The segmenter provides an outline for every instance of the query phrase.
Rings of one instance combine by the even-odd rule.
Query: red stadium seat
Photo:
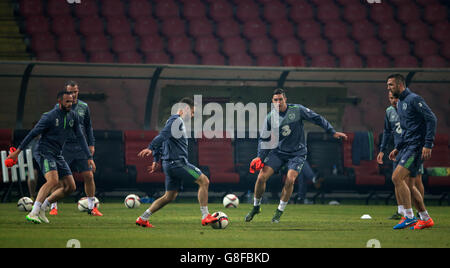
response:
[[[148,173],[147,168],[152,161],[153,163],[153,157],[143,158],[138,157],[138,153],[143,149],[148,147],[148,144],[159,134],[155,131],[136,131],[128,130],[124,132],[125,158],[125,164],[128,166],[136,166],[137,175],[136,182],[139,183],[157,183],[162,184],[166,181],[162,170],[160,170],[152,174]]]
[[[287,15],[287,7],[281,2],[276,1],[272,1],[264,5],[263,14],[264,19],[271,23],[284,19],[286,19]]]
[[[208,166],[210,171],[210,180],[211,184],[220,183],[232,183],[236,184],[239,183],[239,174],[235,172],[231,139],[207,139],[203,138],[198,140],[198,157],[200,166]]]
[[[438,55],[430,55],[423,58],[422,68],[445,68],[449,67],[449,65],[447,61],[442,57]]]
[[[164,51],[165,46],[163,38],[162,38],[158,35],[147,35],[142,37],[141,36],[140,49],[141,51],[145,53],[159,52]]]
[[[254,55],[266,54],[273,53],[274,51],[274,46],[272,40],[271,40],[267,37],[262,37],[258,38],[255,38],[250,41],[250,49],[249,47],[250,52]]]
[[[446,21],[442,22],[439,22],[435,24],[434,23],[432,35],[433,39],[434,39],[442,43],[446,43],[450,41],[450,23]]]
[[[332,41],[332,50],[333,54],[337,56],[341,56],[349,54],[355,54],[356,52],[355,42],[351,40],[348,38],[342,38],[340,39],[336,39]]]
[[[268,36],[267,35],[267,28],[266,23],[258,19],[257,20],[247,21],[244,23],[243,28],[243,35],[249,39]]]
[[[343,16],[345,20],[351,23],[354,23],[362,21],[367,19],[368,16],[366,7],[356,2],[351,4],[344,7],[344,14]]]
[[[80,51],[81,49],[81,42],[79,36],[75,34],[66,34],[61,36],[60,36],[57,41],[57,49],[61,52],[76,51]]]
[[[206,8],[204,4],[199,0],[193,0],[195,1],[190,0],[192,1],[186,1],[183,3],[183,7],[182,12],[183,10],[183,15],[186,19],[190,20],[206,18]]]
[[[128,15],[135,20],[138,20],[144,18],[148,18],[152,16],[152,6],[149,1],[145,0],[131,0],[133,1],[128,1],[129,3],[128,11]]]
[[[124,52],[135,51],[136,49],[136,45],[134,37],[131,35],[117,35],[119,36],[115,36],[112,40],[112,50],[115,52],[120,53]]]
[[[374,38],[370,38],[368,39],[367,39],[360,41],[359,47],[359,51],[361,55],[367,56],[378,55],[382,55],[382,45],[380,41],[378,39]]]
[[[400,38],[395,38],[397,39],[391,39],[387,41],[386,46],[386,54],[387,54],[393,57],[404,55],[409,55],[411,51],[410,48],[409,42],[404,39]]]
[[[317,21],[313,20],[305,20],[298,24],[297,31],[297,35],[304,40],[309,39],[316,38],[321,36],[321,27],[319,23]]]
[[[103,22],[99,17],[95,16],[91,17],[84,17],[80,19],[79,30],[84,36],[95,35],[104,33],[104,29]]]
[[[75,14],[80,18],[84,18],[89,17],[98,16],[98,11],[99,13],[98,7],[95,1],[81,1],[81,3],[75,5]]]
[[[145,63],[154,64],[170,64],[171,62],[169,55],[168,55],[164,52],[151,52],[149,53],[145,53]]]
[[[32,36],[31,41],[31,46],[34,52],[38,53],[41,52],[55,51],[56,49],[55,44],[55,40],[53,35],[49,33],[43,33]]]
[[[71,16],[71,12],[70,5],[68,5],[66,1],[52,0],[48,0],[46,10],[47,14],[51,17],[64,16]]]
[[[245,40],[240,37],[232,37],[224,39],[223,44],[223,48],[222,48],[225,55],[230,56],[236,54],[241,54],[246,53],[247,47]]]
[[[108,51],[98,51],[90,53],[89,58],[89,62],[96,63],[114,63],[114,58],[113,54]]]
[[[306,54],[310,56],[323,55],[328,54],[328,45],[327,41],[321,38],[314,38],[316,39],[312,39],[306,40],[305,45],[305,50]]]
[[[286,56],[292,54],[300,54],[301,52],[301,47],[300,42],[298,39],[294,38],[286,38],[288,39],[283,39],[278,41],[277,48],[277,52],[282,56]]]
[[[125,10],[123,3],[119,0],[108,0],[106,1],[102,1],[100,11],[103,16],[107,18],[116,17],[122,17],[126,15]]]
[[[416,21],[420,21],[420,14],[421,12],[418,6],[413,2],[408,2],[408,4],[403,5],[399,5],[397,8],[397,14],[396,18],[401,22],[405,23],[406,24],[411,23]]]
[[[112,36],[131,34],[131,26],[128,20],[125,16],[115,16],[113,17],[108,17],[107,20],[107,32]]]
[[[261,54],[257,56],[256,61],[256,65],[259,66],[265,66],[267,67],[272,66],[276,67],[281,66],[280,63],[280,57],[274,54]]]
[[[378,24],[378,35],[383,41],[387,41],[389,40],[398,38],[402,36],[402,29],[401,25],[396,22],[392,20],[393,21],[386,21],[382,23]]]
[[[289,16],[292,20],[300,25],[306,20],[309,21],[314,19],[314,11],[312,7],[305,1],[298,1],[300,2],[295,2],[291,4],[290,13],[289,11]]]
[[[291,22],[285,19],[281,19],[283,20],[273,21],[270,27],[270,35],[276,39],[279,40],[285,38],[293,37],[294,35],[294,27]]]
[[[25,17],[31,16],[42,15],[43,13],[43,5],[41,0],[20,0],[19,5],[19,9],[21,14]]]
[[[383,4],[378,4],[370,5],[370,16],[373,20],[379,24],[383,24],[383,22],[388,21],[393,21],[394,19],[394,12],[392,7],[387,3],[381,3]]]
[[[395,67],[400,68],[414,68],[419,67],[418,59],[413,56],[409,55],[402,55],[404,56],[399,56],[395,58],[394,59],[394,63]]]
[[[217,23],[217,28],[216,33],[220,38],[224,39],[229,37],[236,36],[240,35],[240,25],[233,19],[229,19]]]
[[[358,41],[361,41],[365,39],[372,38],[375,36],[375,28],[373,24],[367,20],[362,20],[355,23],[352,26],[352,37]]]
[[[440,49],[441,55],[445,56],[449,61],[450,59],[450,43],[446,43],[442,44]]]
[[[50,24],[46,16],[41,15],[37,15],[35,16],[28,16],[26,19],[25,24],[26,32],[31,35],[39,34],[42,33],[46,33],[50,31]]]
[[[363,67],[363,63],[362,58],[354,54],[347,54],[339,57],[339,67],[344,68],[361,68]]]
[[[9,149],[13,144],[13,131],[10,129],[0,129],[0,151],[9,151]]]
[[[174,64],[181,64],[190,65],[194,65],[198,64],[198,58],[191,52],[184,52],[186,53],[175,54],[174,57]]]
[[[416,21],[410,23],[406,26],[405,35],[406,38],[414,42],[423,39],[429,38],[430,34],[429,26],[424,23],[421,21]]]
[[[73,51],[61,52],[61,60],[65,62],[87,62],[86,57],[82,51],[81,50],[77,50]]]
[[[168,18],[167,20],[163,21],[162,28],[162,32],[165,36],[169,37],[173,37],[183,35],[187,34],[186,33],[186,26],[184,21],[180,19],[175,17],[176,18]]]
[[[145,36],[146,35],[153,35],[158,34],[158,23],[153,18],[147,17],[140,17],[135,21],[134,28],[134,33],[141,37]]]
[[[169,38],[167,44],[167,48],[170,53],[175,54],[187,53],[192,51],[192,43],[191,39],[184,35],[180,35],[182,36],[178,36],[171,38]]]
[[[322,54],[320,55],[316,55],[312,56],[311,68],[312,67],[316,67],[335,68],[336,66],[336,61],[335,57],[328,54]]]
[[[196,37],[211,35],[213,34],[213,26],[211,22],[206,18],[200,18],[198,19],[194,19],[189,22],[189,32],[191,36]]]
[[[233,8],[231,4],[227,1],[223,0],[218,0],[210,3],[209,12],[210,16],[217,22],[219,22],[231,19],[233,16]]]
[[[340,19],[340,13],[339,8],[333,3],[335,2],[331,2],[318,6],[317,17],[320,21],[324,22],[331,21],[335,21]]]
[[[437,4],[432,4],[425,7],[425,11],[424,16],[425,21],[432,24],[435,24],[439,22],[444,22],[448,21],[448,10],[446,6],[436,3]]]
[[[234,66],[251,66],[253,65],[253,61],[251,57],[246,53],[241,53],[237,54],[234,54],[229,57],[229,65]]]
[[[246,1],[238,2],[236,8],[236,17],[242,22],[250,21],[259,19],[259,8],[257,4],[253,1],[252,0],[250,1]]]
[[[165,1],[160,1],[156,2],[155,9],[155,14],[159,19],[164,20],[171,18],[178,18],[179,16],[179,7],[175,1],[171,0],[167,0]]]
[[[386,57],[382,55],[370,55],[368,56],[367,57],[367,67],[370,68],[391,68],[392,66],[391,61]]]
[[[347,24],[343,22],[340,20],[338,20],[334,21],[328,21],[325,23],[324,30],[324,36],[331,40],[336,39],[341,39],[347,37],[348,33],[348,29]]]
[[[105,35],[101,34],[97,34],[99,35],[91,35],[86,37],[85,40],[85,50],[89,52],[102,51],[109,51],[110,47],[109,42]]]
[[[225,58],[222,54],[218,53],[210,53],[208,54],[203,54],[201,57],[201,63],[204,65],[225,65]]]
[[[36,59],[40,61],[60,61],[61,59],[59,53],[56,51],[44,51],[42,52],[37,52],[36,55]]]
[[[416,42],[415,41],[414,50],[414,54],[420,58],[420,59],[424,59],[426,57],[440,53],[439,52],[439,46],[437,43],[430,39],[424,39]]]
[[[306,66],[304,57],[302,55],[298,54],[291,54],[283,57],[283,65],[286,66],[300,67],[304,67]]]
[[[76,28],[74,20],[71,16],[57,16],[52,19],[51,27],[52,31],[52,32],[59,36],[63,35],[64,34],[75,34],[76,30]]]
[[[124,63],[133,64],[138,63],[136,64],[142,63],[143,59],[141,55],[137,52],[132,50],[128,51],[119,52],[117,55],[119,64],[120,63]]]
[[[210,36],[205,36],[197,38],[195,41],[195,52],[201,55],[213,53],[218,53],[219,49],[219,41],[212,35],[208,35]]]

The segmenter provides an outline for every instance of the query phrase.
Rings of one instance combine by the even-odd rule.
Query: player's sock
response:
[[[36,200],[33,206],[33,208],[31,212],[32,215],[38,215],[42,205],[43,204],[37,201]]]
[[[88,203],[88,209],[92,210],[94,208],[95,202],[95,197],[87,197]]]
[[[414,217],[413,209],[411,207],[410,209],[406,209],[404,210],[405,212],[405,217],[409,219],[415,218]]]
[[[57,207],[57,202],[55,202],[51,204],[51,210],[55,209],[59,209]]]
[[[147,221],[148,221],[148,220],[152,214],[150,211],[150,209],[148,209],[140,216],[142,220]]]
[[[284,211],[285,208],[288,203],[289,202],[285,202],[281,200],[280,199],[280,203],[278,207],[278,210],[283,211]]]
[[[430,217],[427,211],[426,210],[422,212],[419,212],[420,217],[422,221],[427,221],[431,218]]]
[[[42,203],[41,208],[41,209],[45,211],[46,210],[48,206],[50,206],[51,203],[47,200],[49,199],[45,199],[44,203]]]
[[[202,219],[206,218],[209,214],[209,211],[207,206],[200,206],[200,210],[202,214]]]
[[[261,204],[261,202],[262,198],[259,198],[259,199],[255,197],[254,198],[254,206],[260,206]]]
[[[399,205],[398,208],[398,214],[403,215],[404,217],[405,213],[404,210],[404,206],[403,205]]]

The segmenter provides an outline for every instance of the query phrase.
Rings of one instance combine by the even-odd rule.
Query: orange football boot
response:
[[[148,220],[144,221],[146,220],[144,220],[140,217],[138,217],[136,221],[136,225],[146,228],[151,228],[155,227],[151,224],[150,224]]]
[[[419,220],[418,221],[412,228],[411,226],[411,230],[419,230],[427,228],[430,228],[434,226],[434,221],[430,217],[427,221]]]
[[[202,225],[205,226],[211,223],[217,222],[219,220],[215,217],[214,217],[210,214],[209,214],[203,219],[202,220]]]

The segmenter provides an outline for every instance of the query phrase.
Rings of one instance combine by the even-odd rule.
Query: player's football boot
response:
[[[41,222],[45,223],[49,223],[49,221],[45,214],[45,211],[41,209],[39,212],[38,216]]]
[[[41,221],[38,216],[31,213],[29,213],[26,217],[27,221],[37,224],[40,224],[41,222]]]
[[[428,221],[418,220],[417,223],[413,226],[409,228],[412,230],[419,230],[427,228],[430,228],[434,226],[434,222],[431,217],[430,219],[426,220]]]
[[[283,213],[283,211],[281,211],[278,209],[277,209],[272,219],[272,223],[279,223],[280,221],[280,219]]]
[[[140,217],[138,217],[136,221],[136,225],[139,226],[146,228],[153,228],[153,225],[148,222],[150,221],[146,220],[146,221],[144,220]]]
[[[88,214],[94,216],[103,216],[103,214],[99,211],[97,207],[95,207],[91,210],[88,210]]]
[[[401,221],[396,225],[392,228],[395,229],[404,229],[404,228],[412,226],[417,223],[417,218],[413,217],[415,218],[410,219],[406,218],[406,219]]]
[[[58,215],[58,209],[57,208],[53,208],[49,213],[49,214],[54,216]]]
[[[209,214],[204,218],[203,218],[201,222],[203,226],[205,226],[211,223],[214,223],[218,221],[219,220],[215,217],[214,217],[210,214]]]
[[[252,210],[245,216],[245,220],[246,222],[250,222],[257,213],[258,215],[261,211],[261,210],[260,206],[254,206]]]

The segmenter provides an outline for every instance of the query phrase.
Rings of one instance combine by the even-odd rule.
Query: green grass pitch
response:
[[[25,219],[26,213],[18,211],[14,203],[0,204],[0,248],[42,247],[65,248],[69,240],[78,239],[82,248],[110,247],[201,248],[260,248],[341,247],[364,248],[370,239],[378,239],[382,248],[401,247],[441,247],[446,248],[450,247],[450,206],[433,206],[428,209],[435,222],[434,228],[419,231],[403,230],[391,230],[397,221],[387,219],[395,210],[395,206],[342,205],[338,206],[322,205],[288,205],[279,224],[272,224],[271,220],[276,204],[262,204],[262,213],[257,215],[251,223],[244,222],[244,217],[252,205],[242,204],[237,208],[226,209],[220,204],[214,203],[209,205],[210,212],[223,211],[229,216],[230,224],[225,230],[215,230],[208,226],[204,227],[200,225],[200,212],[198,204],[172,203],[152,216],[151,221],[155,228],[147,229],[135,225],[136,218],[147,208],[147,203],[136,209],[128,209],[121,203],[103,203],[100,210],[105,217],[92,217],[78,211],[74,203],[59,204],[59,216],[48,216],[51,224],[30,224]],[[371,214],[372,220],[359,219],[364,214]]]

